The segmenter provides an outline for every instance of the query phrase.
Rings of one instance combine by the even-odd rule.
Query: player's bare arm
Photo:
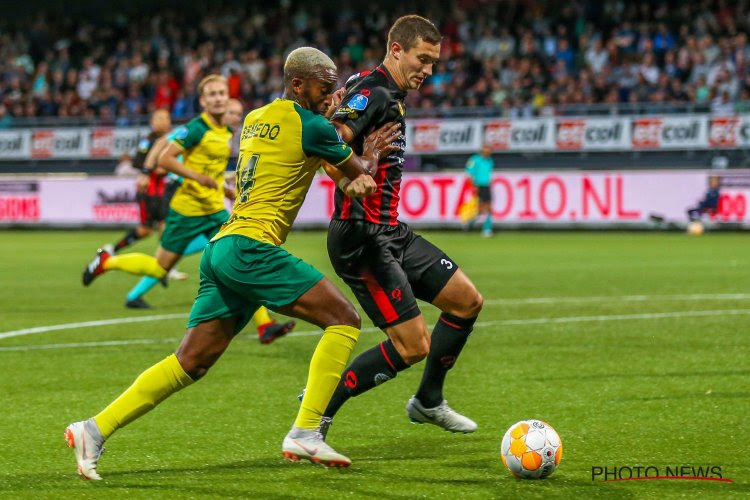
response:
[[[159,165],[158,160],[160,155],[165,149],[169,145],[169,141],[166,135],[159,138],[154,144],[147,155],[144,161],[144,167],[155,172],[160,175],[167,173],[165,169]]]
[[[206,187],[217,189],[218,185],[211,177],[195,172],[185,167],[183,163],[176,158],[183,153],[182,147],[174,143],[169,143],[167,147],[158,155],[158,165],[168,171],[187,179],[191,179]]]

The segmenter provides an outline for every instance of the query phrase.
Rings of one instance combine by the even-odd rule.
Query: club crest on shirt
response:
[[[355,94],[348,102],[346,106],[354,110],[361,111],[365,110],[369,100],[368,97],[361,94]]]

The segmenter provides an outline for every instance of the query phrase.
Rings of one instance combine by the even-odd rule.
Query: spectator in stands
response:
[[[601,38],[596,38],[586,52],[585,59],[587,65],[597,74],[602,73],[609,63],[609,53],[604,47]]]
[[[5,129],[10,128],[12,122],[12,118],[8,112],[7,108],[4,104],[0,103],[0,129]]]
[[[436,0],[425,0],[423,8],[433,11],[445,37],[441,64],[410,108],[423,107],[450,114],[452,108],[470,105],[495,106],[492,113],[522,115],[556,112],[570,114],[572,107],[590,103],[679,102],[688,99],[705,106],[726,93],[735,101],[750,88],[750,22],[744,2],[692,2],[676,6],[663,2],[603,2],[595,9],[587,2],[526,0],[520,9],[520,2],[454,2],[449,9]],[[388,0],[381,5],[360,8],[318,9],[298,0],[255,5],[246,15],[227,4],[196,24],[187,9],[168,11],[155,2],[145,11],[127,18],[126,29],[118,22],[78,18],[73,22],[46,14],[43,9],[35,12],[34,31],[39,39],[54,41],[40,48],[27,41],[28,21],[8,19],[0,40],[0,100],[11,115],[46,115],[79,116],[100,110],[104,100],[118,118],[144,115],[153,107],[165,107],[182,112],[185,102],[177,107],[177,99],[190,99],[198,79],[209,71],[220,71],[233,81],[232,92],[253,105],[280,96],[280,62],[284,54],[297,45],[312,44],[332,53],[344,80],[353,73],[376,66],[385,45],[383,25],[410,7],[406,3]],[[515,108],[503,109],[506,98]]]
[[[726,90],[719,92],[717,96],[712,100],[711,107],[711,114],[718,116],[729,116],[734,114],[734,106],[730,98],[729,92]]]

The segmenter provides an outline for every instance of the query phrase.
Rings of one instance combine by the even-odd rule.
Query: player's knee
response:
[[[193,380],[197,380],[203,377],[211,366],[201,362],[199,357],[184,352],[178,351],[176,354],[179,362],[186,374]]]
[[[412,342],[404,346],[406,352],[402,354],[402,357],[407,364],[412,365],[421,361],[428,356],[430,345],[430,338],[429,333],[425,330],[424,335]]]
[[[483,298],[481,294],[475,289],[473,289],[471,294],[468,295],[467,300],[465,306],[465,315],[470,318],[478,316],[481,311],[483,307]]]
[[[429,350],[429,342],[425,343],[421,343],[408,349],[408,350],[405,356],[402,356],[404,360],[407,364],[412,365],[418,363],[427,357]]]
[[[333,324],[350,326],[359,329],[361,328],[361,318],[352,303],[348,301],[345,301],[335,308],[335,317],[333,320]]]
[[[203,377],[215,363],[219,356],[214,353],[200,352],[178,349],[176,356],[182,368],[189,377],[195,381]]]
[[[483,306],[483,297],[472,285],[462,293],[462,298],[451,307],[443,310],[443,312],[449,313],[462,318],[473,318],[478,316]]]

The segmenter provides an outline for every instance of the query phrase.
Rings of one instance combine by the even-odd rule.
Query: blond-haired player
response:
[[[380,158],[396,148],[390,143],[398,138],[390,123],[371,134],[360,158],[344,143],[324,115],[330,106],[337,77],[335,64],[318,49],[303,47],[290,52],[284,67],[285,96],[249,113],[243,126],[237,176],[237,195],[231,217],[205,249],[201,261],[201,284],[189,318],[185,337],[177,351],[141,374],[126,391],[95,417],[71,424],[64,433],[68,443],[74,449],[79,472],[85,478],[100,479],[97,468],[103,442],[118,429],[144,414],[169,396],[204,376],[260,305],[303,319],[323,329],[323,335],[311,359],[306,393],[292,429],[283,440],[282,449],[285,458],[294,462],[303,458],[329,466],[346,467],[351,461],[326,444],[318,428],[323,413],[359,336],[360,319],[354,307],[335,286],[315,268],[281,248],[322,160],[335,166],[347,175],[338,185],[350,196],[366,196],[377,188],[369,173]]]

